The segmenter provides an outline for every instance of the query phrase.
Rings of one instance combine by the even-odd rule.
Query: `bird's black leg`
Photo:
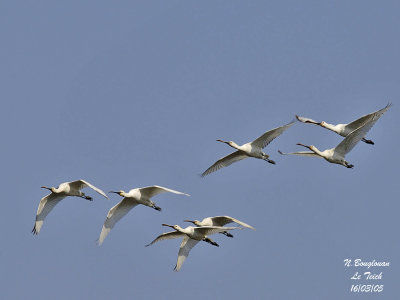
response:
[[[226,231],[222,232],[221,233],[227,236],[228,237],[234,238],[233,237],[233,235]]]
[[[92,201],[93,200],[92,197],[88,196],[87,196],[84,194],[83,193],[81,197],[87,200]]]
[[[353,164],[349,164],[348,162],[345,162],[347,168],[352,168],[355,166]]]
[[[374,142],[372,140],[368,140],[364,138],[362,138],[362,141],[368,144],[374,145]]]
[[[262,159],[272,164],[276,164],[275,161],[269,159],[269,155],[265,153],[262,153],[263,158]]]
[[[219,247],[219,245],[218,244],[207,237],[202,240],[212,245]]]
[[[271,160],[267,158],[264,158],[264,160],[272,164],[276,164],[275,161]]]
[[[153,204],[152,208],[153,208],[158,211],[161,211],[161,208],[157,206],[154,204]]]

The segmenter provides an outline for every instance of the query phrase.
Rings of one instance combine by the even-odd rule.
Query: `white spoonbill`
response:
[[[320,122],[314,121],[314,120],[296,115],[296,117],[300,122],[314,124],[330,130],[344,137],[345,137],[358,128],[378,115],[378,118],[390,108],[391,104],[389,103],[382,109],[372,113],[365,115],[354,121],[350,123],[346,124],[339,124],[335,125],[324,122],[324,121]],[[362,141],[368,144],[374,144],[373,140],[367,140],[363,136]]]
[[[200,175],[203,177],[222,168],[230,165],[235,162],[242,160],[248,157],[252,157],[264,160],[272,164],[276,163],[272,160],[270,160],[268,155],[261,150],[267,146],[267,145],[291,126],[294,124],[294,120],[292,122],[280,127],[271,130],[266,132],[262,135],[253,141],[242,145],[241,146],[232,141],[225,141],[218,139],[217,141],[228,144],[231,147],[238,150],[222,158],[217,161],[205,171]]]
[[[216,216],[214,217],[207,217],[202,220],[203,221],[195,220],[184,220],[184,222],[190,222],[197,226],[201,227],[208,226],[214,226],[221,227],[231,223],[236,223],[244,227],[249,228],[253,230],[255,230],[255,228],[250,225],[236,219],[229,216]],[[226,231],[222,232],[219,233],[226,235],[228,237],[233,237],[233,235]]]
[[[139,204],[141,204],[155,209],[156,210],[161,211],[160,207],[156,206],[154,202],[150,200],[153,196],[163,193],[167,192],[189,196],[189,195],[178,191],[163,187],[154,185],[156,186],[152,186],[132,189],[127,193],[122,190],[118,192],[112,191],[109,193],[115,193],[123,197],[124,197],[120,202],[109,210],[107,217],[102,228],[98,242],[100,246],[108,234],[117,222],[124,216],[133,208]]]
[[[191,249],[200,241],[204,241],[209,243],[215,246],[220,246],[207,237],[209,235],[229,230],[237,229],[239,227],[218,227],[214,226],[196,227],[190,226],[183,228],[178,225],[174,225],[162,224],[164,226],[172,227],[175,231],[164,233],[160,235],[149,244],[146,247],[151,245],[159,241],[169,239],[173,239],[183,237],[183,239],[179,250],[177,262],[174,270],[179,271],[182,265],[188,256]]]
[[[41,228],[46,217],[55,206],[57,204],[63,199],[68,196],[74,196],[83,198],[87,200],[92,201],[92,197],[86,196],[83,192],[79,191],[84,188],[89,187],[106,198],[108,199],[107,195],[100,189],[96,187],[84,180],[78,180],[76,181],[61,183],[58,188],[42,186],[41,188],[47,189],[51,191],[51,193],[41,199],[37,210],[36,219],[34,227],[32,231],[33,234],[39,234]]]
[[[342,165],[348,168],[352,168],[355,166],[348,163],[345,159],[345,155],[352,150],[355,146],[366,134],[372,127],[380,117],[380,114],[377,113],[374,117],[365,123],[360,127],[352,132],[344,138],[342,142],[338,144],[335,148],[329,149],[322,151],[318,150],[314,145],[309,146],[299,143],[296,144],[305,147],[312,151],[304,151],[288,153],[284,153],[278,150],[279,153],[285,155],[291,154],[303,156],[310,156],[321,157],[331,163]]]

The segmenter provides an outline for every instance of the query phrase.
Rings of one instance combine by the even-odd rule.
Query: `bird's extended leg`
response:
[[[276,164],[276,162],[272,160],[266,159],[266,161],[272,164]]]
[[[264,160],[272,164],[276,164],[275,161],[269,159],[269,155],[265,154],[267,153],[262,153],[263,155],[263,160]]]
[[[151,207],[156,210],[159,211],[161,211],[161,208],[157,206],[156,206],[154,203]]]
[[[93,198],[89,196],[86,196],[83,192],[81,196],[81,197],[87,200],[92,201],[93,201]]]
[[[362,138],[362,141],[368,144],[374,145],[374,142],[372,140],[368,140],[364,138]]]
[[[349,163],[345,161],[345,166],[348,168],[352,168],[355,166],[353,164],[349,164]]]
[[[210,239],[210,238],[207,237],[202,240],[212,245],[219,247],[219,245],[215,242]]]
[[[233,237],[233,235],[226,231],[220,233],[223,234],[227,236],[228,237],[234,238]]]

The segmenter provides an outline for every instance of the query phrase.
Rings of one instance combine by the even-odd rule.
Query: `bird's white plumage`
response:
[[[359,141],[364,138],[366,134],[373,126],[383,113],[380,111],[378,111],[365,123],[361,126],[346,136],[341,143],[340,143],[334,148],[323,151],[318,150],[315,146],[306,146],[302,144],[298,144],[310,149],[312,152],[299,152],[283,153],[279,151],[282,154],[290,154],[308,156],[319,156],[331,163],[339,164],[351,168],[354,166],[345,161],[345,155],[352,150]]]
[[[101,195],[108,199],[109,199],[105,192],[98,188],[86,181],[81,179],[82,180],[72,181],[74,182],[69,182],[70,187],[73,189],[80,190],[86,187],[89,187]]]
[[[217,226],[221,227],[231,223],[236,223],[242,226],[250,229],[255,230],[256,229],[252,226],[246,223],[229,216],[216,216],[214,217],[208,217],[199,222],[196,222],[196,225],[201,226]]]
[[[201,176],[203,177],[224,167],[226,167],[230,165],[235,162],[242,160],[249,157],[248,155],[241,151],[236,151],[222,158],[217,161],[205,171],[203,172]]]
[[[153,186],[139,188],[139,190],[142,196],[149,198],[150,198],[156,195],[167,192],[184,195],[189,196],[191,195],[181,192],[171,189],[156,185]],[[132,191],[136,189],[131,190]]]
[[[107,195],[100,189],[86,181],[81,179],[76,181],[68,182],[61,183],[58,188],[46,188],[52,191],[51,193],[41,199],[37,211],[36,218],[34,227],[32,231],[35,235],[39,234],[45,218],[58,203],[63,199],[68,196],[86,197],[80,190],[84,188],[89,187],[101,195],[108,199]],[[90,196],[86,198],[91,199]]]
[[[204,236],[204,237],[210,235],[218,233],[229,230],[240,229],[242,228],[238,227],[228,227],[212,226],[194,227],[190,226],[188,227],[192,227],[195,235]]]
[[[98,244],[101,245],[108,234],[117,222],[123,217],[133,208],[139,204],[133,200],[129,198],[122,198],[124,199],[110,209],[108,213],[98,240]]]
[[[293,121],[287,124],[268,131],[250,143],[253,146],[261,148],[261,149],[264,148],[276,138],[289,128],[296,122]]]
[[[274,163],[276,163],[268,159],[268,155],[262,152],[262,149],[266,147],[273,140],[294,124],[294,120],[292,122],[277,128],[268,131],[253,141],[240,146],[233,142],[226,142],[219,140],[217,140],[225,143],[234,148],[238,150],[222,158],[217,161],[201,174],[202,178],[203,177],[220,169],[228,166],[235,162],[242,160],[248,157],[252,157],[265,160]]]
[[[149,244],[145,246],[149,246],[159,241],[168,239],[172,239],[176,238],[183,237],[183,239],[179,249],[177,262],[174,270],[179,271],[183,263],[188,256],[191,249],[200,241],[206,238],[210,235],[217,233],[235,229],[239,229],[239,227],[223,227],[211,226],[197,227],[189,226],[185,228],[176,225],[172,227],[177,231],[175,231],[164,233],[160,235]]]
[[[353,131],[348,135],[347,135],[345,139],[334,148],[334,152],[335,152],[344,158],[344,156],[352,150],[355,146],[367,133],[374,125],[379,118],[381,116],[376,114],[376,115],[371,118],[365,123],[357,129]]]
[[[297,120],[304,123],[308,123],[320,126],[330,130],[344,137],[345,137],[355,130],[362,126],[374,118],[380,118],[391,106],[390,102],[383,108],[379,110],[363,116],[347,124],[337,124],[335,125],[324,122],[318,122],[312,119],[303,117],[296,115]]]
[[[152,245],[157,242],[164,240],[171,239],[179,238],[187,235],[178,231],[170,231],[172,232],[167,232],[160,235],[150,243],[146,245],[146,247]]]
[[[98,240],[98,244],[101,245],[111,230],[120,219],[128,213],[131,209],[140,204],[154,208],[155,204],[150,200],[152,197],[162,193],[170,192],[171,193],[184,195],[189,196],[188,194],[171,189],[156,185],[147,187],[131,189],[128,193],[121,191],[120,190],[119,195],[124,197],[119,203],[110,209],[107,215],[106,219],[104,223]]]
[[[186,235],[183,239],[179,249],[177,262],[174,268],[174,271],[178,272],[181,268],[184,262],[188,256],[191,249],[200,241],[192,239],[187,236]]]
[[[45,218],[51,211],[60,201],[66,197],[65,195],[55,194],[56,193],[51,193],[41,199],[37,210],[36,218],[34,227],[32,231],[35,234],[39,234]]]

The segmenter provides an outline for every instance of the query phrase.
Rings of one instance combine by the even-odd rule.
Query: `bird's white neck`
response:
[[[325,155],[324,153],[319,150],[319,149],[314,146],[310,146],[310,147],[309,149],[318,155],[322,157],[326,156]]]
[[[336,132],[338,132],[338,126],[336,125],[330,124],[325,122],[321,122],[320,125],[321,126],[329,130]]]
[[[242,150],[242,146],[239,145],[232,141],[228,143],[228,145],[235,149],[240,150]]]
[[[41,187],[47,189],[53,193],[60,193],[61,192],[60,188],[50,187],[51,188],[45,187]]]
[[[183,228],[177,225],[177,229],[176,227],[177,231],[178,231],[182,233],[189,234],[193,231],[191,229],[193,228],[190,226],[189,226],[185,228]]]

